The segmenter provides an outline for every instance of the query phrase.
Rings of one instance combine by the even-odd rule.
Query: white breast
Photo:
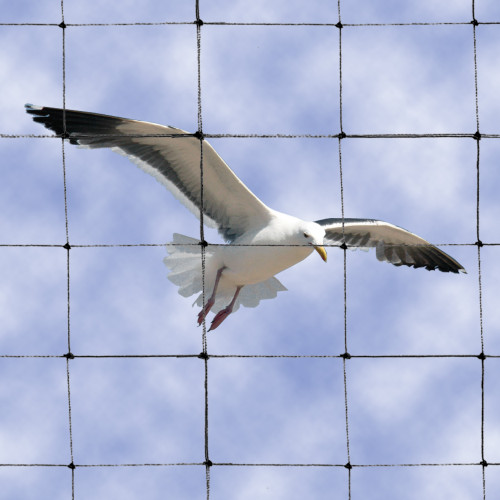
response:
[[[308,247],[264,246],[254,246],[250,247],[240,246],[226,246],[221,253],[223,264],[226,268],[223,273],[224,278],[231,281],[237,285],[244,285],[257,283],[268,279],[278,273],[298,263],[310,255],[313,249]]]

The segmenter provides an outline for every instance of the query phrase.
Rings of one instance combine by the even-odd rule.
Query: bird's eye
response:
[[[303,234],[305,238],[309,238],[310,236],[308,233],[304,232]]]

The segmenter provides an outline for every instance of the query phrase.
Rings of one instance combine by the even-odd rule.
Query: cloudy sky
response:
[[[473,356],[481,352],[478,252],[477,241],[477,144],[472,138],[349,138],[341,142],[344,216],[378,218],[402,226],[442,247],[466,267],[466,276],[399,268],[378,262],[372,252],[347,252],[347,351],[355,357],[346,361],[347,398],[352,499],[483,499],[483,479],[481,462],[481,362]],[[75,465],[75,499],[206,499],[205,467],[198,465],[103,467],[97,465],[199,463],[204,462],[204,362],[195,357],[158,357],[162,355],[194,355],[202,351],[202,332],[196,323],[197,309],[168,281],[163,259],[174,232],[199,237],[199,221],[151,177],[109,150],[83,150],[65,145],[68,234],[70,245],[91,245],[70,250],[70,339],[76,359],[69,361],[73,452]],[[0,0],[0,134],[0,270],[0,348],[1,360],[0,464],[38,464],[42,467],[0,466],[1,498],[69,500],[72,496],[70,443],[66,359],[59,357],[68,351],[67,264],[64,245],[66,237],[61,139],[33,137],[50,134],[24,114],[24,103],[61,107],[63,102],[63,43],[60,0]],[[315,255],[278,276],[289,291],[252,309],[242,308],[207,338],[209,354],[222,355],[208,360],[208,451],[213,463],[260,464],[253,466],[212,466],[209,491],[211,499],[347,499],[349,495],[343,361],[336,356],[344,352],[344,275],[342,250],[331,248],[327,266]],[[325,136],[339,134],[339,30],[310,24],[339,22],[336,2],[329,0],[200,0],[202,121],[205,134]],[[390,134],[472,134],[477,131],[472,1],[341,0],[343,131],[349,135]],[[64,0],[66,107],[173,125],[194,133],[198,122],[198,82],[195,25],[195,1],[125,0],[120,2]],[[312,220],[342,215],[338,140],[330,138],[223,138],[209,140],[240,178],[271,208]],[[482,23],[476,28],[479,129],[482,134],[500,134],[498,88],[500,84],[500,25]],[[484,137],[480,142],[480,240],[499,244],[500,140]],[[481,248],[482,316],[485,354],[500,355],[499,246]],[[485,360],[484,454],[487,462],[500,463],[500,358]],[[478,22],[500,22],[500,6],[495,0],[475,0]],[[500,489],[500,468],[493,465],[485,469],[486,499]],[[439,24],[404,26],[353,25],[414,22]],[[244,25],[240,23],[310,23],[297,26]],[[277,467],[269,464],[318,464],[310,467]],[[209,242],[221,242],[212,229],[205,234]],[[464,465],[407,467],[402,464],[451,464]],[[400,355],[455,355],[451,357],[404,357]],[[117,358],[110,355],[149,355],[153,357]],[[181,24],[129,25],[136,22]]]

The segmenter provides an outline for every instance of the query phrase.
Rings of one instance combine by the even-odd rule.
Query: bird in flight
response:
[[[306,221],[269,208],[248,189],[216,152],[199,134],[191,134],[177,128],[141,121],[93,113],[38,106],[27,104],[26,109],[35,121],[76,145],[87,148],[108,148],[125,156],[168,188],[172,194],[208,226],[216,228],[228,245],[202,246],[200,241],[180,234],[174,234],[173,242],[167,246],[169,254],[164,261],[170,270],[169,279],[179,287],[179,293],[186,297],[199,293],[195,303],[202,308],[198,315],[198,324],[202,324],[210,310],[215,313],[209,330],[215,330],[238,306],[255,307],[261,300],[275,298],[278,292],[287,290],[274,275],[302,261],[315,250],[326,263],[327,257],[324,245],[335,245],[350,248],[375,249],[377,259],[395,265],[457,273],[466,271],[458,262],[435,246],[416,235],[392,224],[373,219],[331,218],[314,221]],[[203,247],[205,254],[204,274],[200,257]],[[203,286],[209,295],[206,301]]]

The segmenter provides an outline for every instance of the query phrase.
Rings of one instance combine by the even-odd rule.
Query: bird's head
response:
[[[314,248],[325,262],[327,261],[327,254],[323,246],[324,241],[325,231],[323,227],[313,222],[309,222],[304,224],[300,229],[299,238],[302,242],[302,244],[307,244],[313,246]]]

